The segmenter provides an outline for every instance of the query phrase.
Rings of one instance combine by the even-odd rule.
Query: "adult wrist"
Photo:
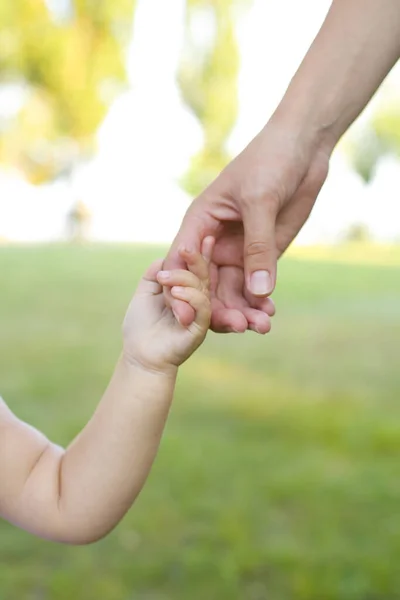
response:
[[[309,151],[312,154],[319,151],[323,151],[327,156],[331,155],[342,134],[336,122],[330,118],[326,111],[322,109],[318,110],[313,103],[306,99],[303,103],[298,99],[287,93],[271,118],[270,122],[277,125],[281,131],[288,131],[295,144],[303,148],[305,152]]]

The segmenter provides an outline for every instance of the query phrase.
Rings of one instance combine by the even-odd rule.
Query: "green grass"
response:
[[[290,257],[281,263],[278,289],[275,295],[278,311],[272,332],[268,337],[210,335],[202,349],[182,368],[176,398],[154,469],[134,509],[107,539],[91,547],[72,548],[41,541],[3,522],[0,526],[0,599],[8,600],[392,600],[400,598],[400,379],[399,356],[400,330],[400,273],[398,264],[369,266]],[[120,350],[120,324],[137,280],[146,265],[161,252],[151,248],[61,247],[0,249],[0,391],[15,413],[46,432],[55,441],[66,445],[88,419],[104,389]]]

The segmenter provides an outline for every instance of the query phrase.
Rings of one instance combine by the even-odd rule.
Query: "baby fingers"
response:
[[[201,281],[196,275],[189,271],[183,270],[175,270],[171,271],[160,271],[157,275],[157,281],[162,285],[171,288],[174,286],[178,286],[186,288],[192,288],[204,291],[204,287]]]
[[[195,322],[201,329],[208,329],[210,323],[211,311],[211,305],[208,296],[202,291],[193,287],[175,286],[171,288],[171,293],[174,298],[187,302],[194,310],[196,314]]]
[[[186,263],[189,271],[195,275],[202,283],[204,287],[208,287],[209,283],[209,263],[214,243],[214,238],[206,238],[202,249],[204,254],[185,248],[181,248],[179,251],[180,256]]]

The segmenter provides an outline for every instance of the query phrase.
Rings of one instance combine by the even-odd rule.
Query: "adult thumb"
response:
[[[261,203],[259,202],[246,206],[242,212],[244,231],[244,264],[247,290],[252,294],[260,297],[267,296],[273,292],[276,280],[277,260],[277,251],[275,239],[276,209],[265,200]]]

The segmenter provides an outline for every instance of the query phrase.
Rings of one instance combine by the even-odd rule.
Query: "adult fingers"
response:
[[[276,272],[277,256],[275,238],[275,225],[277,213],[277,203],[261,198],[253,202],[244,202],[242,209],[242,214],[244,230],[244,261],[246,284],[247,289],[255,296],[261,297],[269,295],[274,289],[276,278]]]

